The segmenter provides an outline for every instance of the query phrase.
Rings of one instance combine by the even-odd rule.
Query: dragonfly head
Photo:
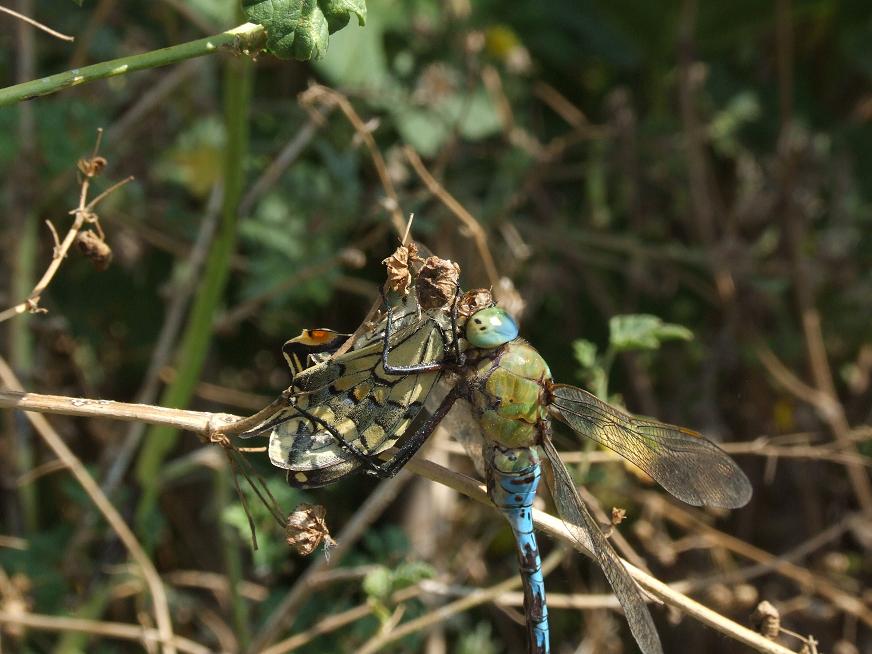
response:
[[[466,328],[466,338],[473,347],[489,349],[503,345],[517,338],[519,331],[517,324],[511,316],[503,309],[499,307],[490,307],[472,314],[467,321]]]

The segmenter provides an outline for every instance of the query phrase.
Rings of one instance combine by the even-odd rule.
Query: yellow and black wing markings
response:
[[[420,412],[427,396],[441,375],[437,372],[392,375],[386,374],[382,365],[383,344],[378,341],[305,368],[298,367],[310,361],[312,341],[303,339],[291,347],[290,363],[295,374],[290,391],[290,404],[244,437],[269,432],[269,457],[275,466],[287,469],[288,483],[298,487],[319,487],[333,482],[362,466],[366,457],[374,457],[397,443]],[[441,315],[424,314],[391,335],[389,361],[395,365],[411,365],[443,360],[452,336]]]

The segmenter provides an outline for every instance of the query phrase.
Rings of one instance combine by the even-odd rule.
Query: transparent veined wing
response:
[[[382,366],[382,342],[372,333],[366,344],[337,357],[331,357],[296,373],[290,386],[290,404],[243,437],[269,433],[269,457],[274,465],[288,470],[288,482],[295,486],[308,488],[328,485],[362,466],[361,455],[374,456],[394,446],[421,411],[424,401],[440,375],[436,373],[387,375]],[[432,312],[401,318],[403,326],[391,335],[389,361],[397,366],[443,360],[446,346],[452,336],[439,312]]]
[[[549,407],[552,414],[582,436],[589,438],[614,451],[643,470],[675,497],[691,505],[733,508],[744,506],[751,497],[752,487],[744,473],[725,452],[695,431],[659,422],[649,418],[633,416],[613,407],[580,388],[555,383],[551,388]]]
[[[597,560],[623,609],[632,633],[643,654],[662,654],[663,650],[652,618],[639,589],[604,536],[599,525],[581,499],[574,484],[550,439],[545,437],[542,444],[551,473],[546,479],[559,514],[577,542],[593,553]]]

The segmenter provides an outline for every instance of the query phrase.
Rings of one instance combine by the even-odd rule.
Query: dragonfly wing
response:
[[[557,384],[552,387],[550,407],[552,414],[582,436],[589,438],[614,451],[643,470],[675,497],[691,505],[733,508],[744,506],[751,498],[752,488],[747,477],[731,458],[716,445],[693,430],[667,424],[648,418],[633,416],[611,406],[582,389],[567,385]]]
[[[288,470],[288,482],[295,486],[308,488],[326,485],[352,472],[361,465],[360,454],[374,456],[393,446],[420,412],[424,401],[440,375],[436,372],[398,376],[385,374],[382,364],[382,343],[376,343],[333,358],[298,372],[291,387],[291,404],[255,429],[259,433],[270,432],[269,457],[274,465]],[[392,335],[389,359],[394,363],[413,364],[443,359],[444,352],[440,322],[426,317]],[[336,438],[337,434],[357,452],[352,451]]]
[[[627,621],[641,651],[645,654],[662,654],[663,650],[651,615],[639,589],[606,539],[598,524],[582,501],[572,480],[551,440],[545,437],[542,444],[552,475],[545,475],[559,514],[577,542],[594,554],[624,611]]]

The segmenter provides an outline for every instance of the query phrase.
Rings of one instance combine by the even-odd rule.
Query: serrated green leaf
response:
[[[293,44],[296,36],[296,31],[303,9],[303,2],[299,0],[243,0],[242,4],[247,20],[253,23],[263,25],[267,32],[267,48],[276,56],[288,58],[292,55]]]
[[[366,23],[367,11],[365,0],[319,0],[319,5],[328,23],[329,33],[331,34],[345,27],[353,14],[357,16],[359,26],[364,26]]]
[[[693,338],[692,332],[683,326],[670,323],[664,323],[659,317],[646,314],[615,315],[610,321],[610,343],[616,351],[641,350],[651,350],[659,348],[661,342],[668,340],[689,340]]]
[[[592,342],[585,339],[577,339],[572,343],[573,351],[575,358],[582,367],[586,369],[593,368],[596,362],[597,346]]]
[[[345,88],[357,90],[364,89],[368,91],[375,89],[376,97],[381,98],[398,92],[397,90],[389,91],[386,87],[393,87],[396,83],[389,74],[387,58],[384,45],[384,7],[374,6],[372,19],[366,29],[348,29],[331,36],[330,55],[316,63],[316,69],[333,84]]]
[[[320,59],[327,52],[329,32],[327,19],[315,0],[303,0],[303,7],[293,40],[291,53],[294,58],[301,60]]]
[[[249,21],[265,26],[267,33],[267,49],[279,58],[294,58],[305,61],[322,58],[327,51],[329,35],[347,24],[352,14],[357,16],[359,25],[364,25],[366,18],[366,8],[364,0],[243,0],[243,9]]]

